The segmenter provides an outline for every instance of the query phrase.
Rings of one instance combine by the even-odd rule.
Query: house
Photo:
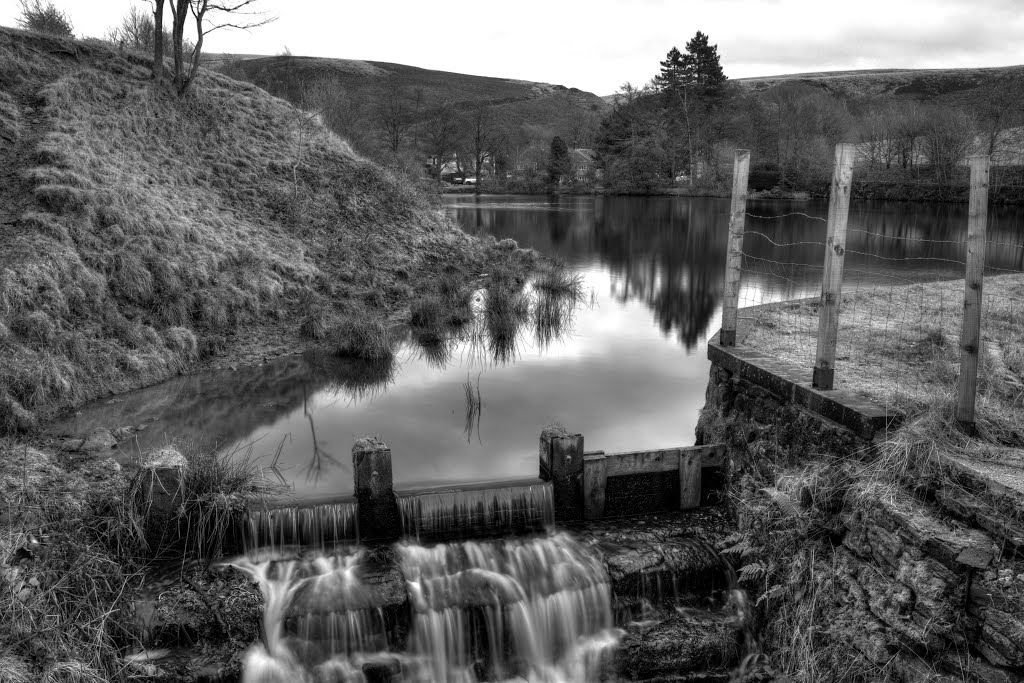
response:
[[[594,179],[598,176],[597,162],[597,157],[596,153],[593,149],[585,148],[575,148],[570,151],[571,175],[576,182],[583,182]]]

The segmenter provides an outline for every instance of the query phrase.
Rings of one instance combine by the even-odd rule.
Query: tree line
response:
[[[672,48],[649,83],[640,87],[626,83],[617,94],[613,110],[600,122],[596,145],[608,188],[621,191],[651,191],[674,185],[723,190],[729,179],[733,149],[746,148],[752,151],[751,185],[756,189],[823,191],[830,177],[834,145],[841,141],[859,143],[859,180],[892,183],[928,183],[945,187],[965,182],[965,158],[973,153],[992,154],[997,165],[1020,165],[1019,153],[1024,147],[1024,77],[1003,76],[974,91],[969,105],[958,106],[890,97],[845,98],[809,82],[785,81],[755,93],[727,79],[715,45],[699,30],[682,51]]]

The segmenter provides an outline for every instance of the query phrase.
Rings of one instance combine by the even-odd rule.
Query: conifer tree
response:
[[[571,162],[567,145],[561,137],[555,136],[551,143],[548,161],[548,174],[550,183],[556,185],[560,183],[562,179],[570,175],[571,171]]]

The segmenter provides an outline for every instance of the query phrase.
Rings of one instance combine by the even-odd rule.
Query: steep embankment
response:
[[[150,62],[97,44],[76,42],[0,28],[0,278],[0,432],[32,427],[39,419],[98,395],[151,383],[210,359],[280,353],[302,343],[300,329],[321,338],[354,319],[406,317],[412,293],[432,290],[439,271],[480,272],[469,266],[487,258],[486,249],[453,227],[438,209],[386,171],[361,158],[314,119],[254,86],[204,71],[189,96],[180,98],[149,80]]]

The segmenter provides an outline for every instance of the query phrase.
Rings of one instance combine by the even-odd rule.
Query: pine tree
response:
[[[703,94],[711,96],[720,94],[724,88],[727,79],[721,66],[716,45],[709,44],[707,35],[699,31],[686,44],[686,53],[681,53],[675,46],[668,52],[665,60],[660,62],[661,72],[654,80],[661,91],[672,91],[693,86]]]
[[[555,136],[551,143],[548,161],[548,172],[549,182],[556,185],[560,183],[562,179],[570,175],[571,171],[571,162],[567,145],[561,137]]]
[[[677,171],[676,162],[683,162],[692,187],[695,178],[697,157],[711,158],[711,135],[709,124],[722,104],[722,98],[725,93],[726,77],[720,63],[716,45],[710,45],[707,35],[697,31],[694,37],[686,43],[686,52],[682,53],[674,46],[661,63],[661,73],[655,77],[655,84],[663,96],[666,120],[671,139],[678,140],[683,149],[676,148],[671,153],[673,177]]]
[[[714,95],[721,93],[727,80],[720,63],[716,45],[709,45],[708,36],[699,31],[694,36],[686,45],[687,52],[682,59],[685,73],[689,82],[696,84],[705,94]]]

